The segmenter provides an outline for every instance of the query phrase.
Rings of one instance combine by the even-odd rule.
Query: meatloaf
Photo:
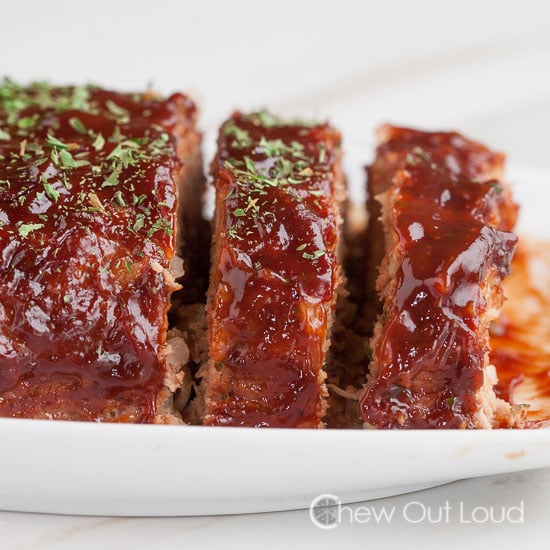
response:
[[[379,131],[380,143],[375,161],[369,170],[369,192],[376,203],[369,233],[372,242],[368,267],[376,273],[369,281],[376,280],[376,293],[381,305],[370,344],[372,352],[368,382],[360,403],[362,416],[368,426],[382,428],[488,428],[518,423],[516,410],[495,395],[496,373],[489,360],[489,325],[498,315],[503,303],[502,280],[507,275],[517,239],[513,231],[518,209],[502,180],[504,156],[455,133],[433,133],[386,126]]]
[[[182,384],[181,362],[175,356],[185,356],[184,343],[176,339],[172,350],[169,345],[167,315],[171,294],[177,287],[170,272],[175,259],[178,194],[181,212],[197,213],[196,205],[186,204],[186,197],[196,197],[201,184],[199,143],[201,138],[195,129],[196,107],[188,97],[177,93],[165,99],[150,93],[124,94],[93,87],[56,87],[40,82],[24,88],[6,79],[0,89],[0,416],[123,422],[176,422],[179,418],[172,408],[171,394]]]
[[[340,134],[327,124],[279,120],[265,111],[248,115],[235,113],[220,129],[217,154],[211,167],[216,194],[211,274],[207,310],[210,359],[200,373],[202,380],[200,388],[205,425],[321,428],[326,408],[325,374],[323,368],[333,320],[337,290],[342,278],[337,254],[341,216],[340,209],[346,195],[340,165]]]

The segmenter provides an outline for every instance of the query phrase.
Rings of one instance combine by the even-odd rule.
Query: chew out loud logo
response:
[[[315,526],[326,530],[333,529],[343,524],[362,523],[371,524],[390,523],[397,520],[412,524],[431,523],[431,524],[444,523],[477,524],[524,523],[525,509],[523,500],[516,506],[469,506],[462,502],[455,504],[446,501],[440,505],[427,505],[418,501],[411,501],[402,506],[364,505],[347,506],[342,504],[340,498],[332,494],[326,494],[318,495],[312,502],[309,511],[310,519]]]

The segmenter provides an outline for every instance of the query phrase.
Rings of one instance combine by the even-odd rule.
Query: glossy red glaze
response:
[[[524,381],[535,356],[541,352],[522,342],[521,335],[524,331],[503,319],[499,321],[498,332],[491,335],[491,362],[496,366],[498,377],[498,383],[495,390],[499,397],[513,403],[513,396],[516,388]],[[543,395],[550,395],[550,378],[547,373],[537,373],[536,377],[542,382]]]
[[[476,143],[468,150],[467,141],[455,134],[438,134],[434,136],[403,129],[406,139],[395,129],[397,136],[380,147],[378,156],[389,155],[387,167],[397,167],[394,172],[386,171],[392,186],[385,199],[389,212],[387,223],[396,234],[396,243],[388,253],[398,262],[390,285],[395,284],[384,306],[371,365],[374,377],[369,383],[360,405],[363,419],[378,428],[446,428],[473,427],[473,417],[478,407],[475,397],[483,382],[484,355],[487,348],[487,323],[483,321],[488,305],[483,289],[492,270],[496,270],[494,284],[507,274],[517,237],[506,230],[515,216],[515,207],[509,208],[507,195],[497,181],[481,182],[483,175],[478,169],[489,155],[482,149],[482,159],[475,156]],[[464,178],[464,174],[477,175],[477,181]],[[457,152],[453,145],[459,138],[461,147]],[[391,263],[383,264],[383,269],[392,270]]]
[[[550,257],[547,242],[531,243],[527,245],[522,240],[523,246],[520,246],[512,262],[511,275],[505,284],[505,290],[508,298],[504,306],[502,315],[492,328],[490,361],[495,365],[499,381],[496,387],[496,393],[502,398],[516,405],[528,405],[525,411],[528,427],[546,427],[550,425],[550,411],[548,407],[550,400],[550,352],[547,345],[550,340],[550,295],[547,290],[550,277]]]
[[[166,343],[167,313],[170,293],[157,266],[168,268],[174,253],[175,208],[176,204],[175,175],[179,167],[172,130],[183,113],[191,113],[195,107],[179,93],[165,101],[142,95],[119,94],[94,88],[53,88],[41,85],[25,89],[5,85],[0,100],[0,128],[11,137],[0,142],[0,416],[57,418],[143,422],[151,421],[156,411],[156,397],[163,384],[166,366],[157,356]],[[21,101],[20,109],[13,114],[13,102]]]
[[[338,238],[338,203],[334,197],[340,138],[339,134],[326,125],[268,124],[259,117],[236,114],[221,130],[213,172],[217,195],[217,254],[213,259],[210,308],[209,312],[211,357],[219,370],[219,376],[213,380],[205,423],[215,425],[315,427],[320,423],[322,414],[321,395],[324,385],[319,377],[324,363],[327,329],[331,320],[339,269],[335,254]]]

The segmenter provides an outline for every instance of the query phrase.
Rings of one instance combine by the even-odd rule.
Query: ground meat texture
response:
[[[183,192],[191,177],[188,166],[198,155],[199,136],[194,129],[197,108],[186,96],[177,93],[166,99],[150,94],[121,94],[92,87],[55,87],[41,82],[24,88],[5,80],[0,89],[0,416],[124,422],[177,422],[170,410],[171,391],[182,381],[175,365],[167,363],[167,314],[171,293],[177,288],[169,272],[176,245],[178,185]]]
[[[345,197],[340,166],[340,134],[326,124],[282,121],[265,112],[248,115],[235,114],[222,126],[212,172],[216,193],[211,279],[207,311],[209,330],[210,361],[202,370],[201,392],[204,409],[204,424],[211,425],[271,427],[321,427],[326,408],[326,392],[323,367],[334,314],[337,287],[341,281],[341,269],[337,258],[341,204]]]

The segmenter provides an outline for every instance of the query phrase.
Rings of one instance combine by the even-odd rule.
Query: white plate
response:
[[[173,426],[95,424],[18,420],[0,421],[0,439],[2,443],[0,474],[0,508],[10,510],[91,515],[158,516],[260,512],[307,507],[316,496],[326,493],[337,495],[343,502],[358,501],[406,492],[462,478],[550,466],[550,430],[516,431],[371,431],[335,430],[331,431],[270,429],[181,427]]]
[[[443,431],[303,430],[187,427],[142,425],[118,425],[0,419],[0,509],[39,512],[98,515],[153,516],[219,514],[272,511],[307,507],[315,497],[325,493],[335,494],[345,503],[408,492],[453,480],[550,466],[550,430]],[[550,218],[547,214],[550,175],[516,168],[509,173],[522,207],[521,229],[550,237]]]

